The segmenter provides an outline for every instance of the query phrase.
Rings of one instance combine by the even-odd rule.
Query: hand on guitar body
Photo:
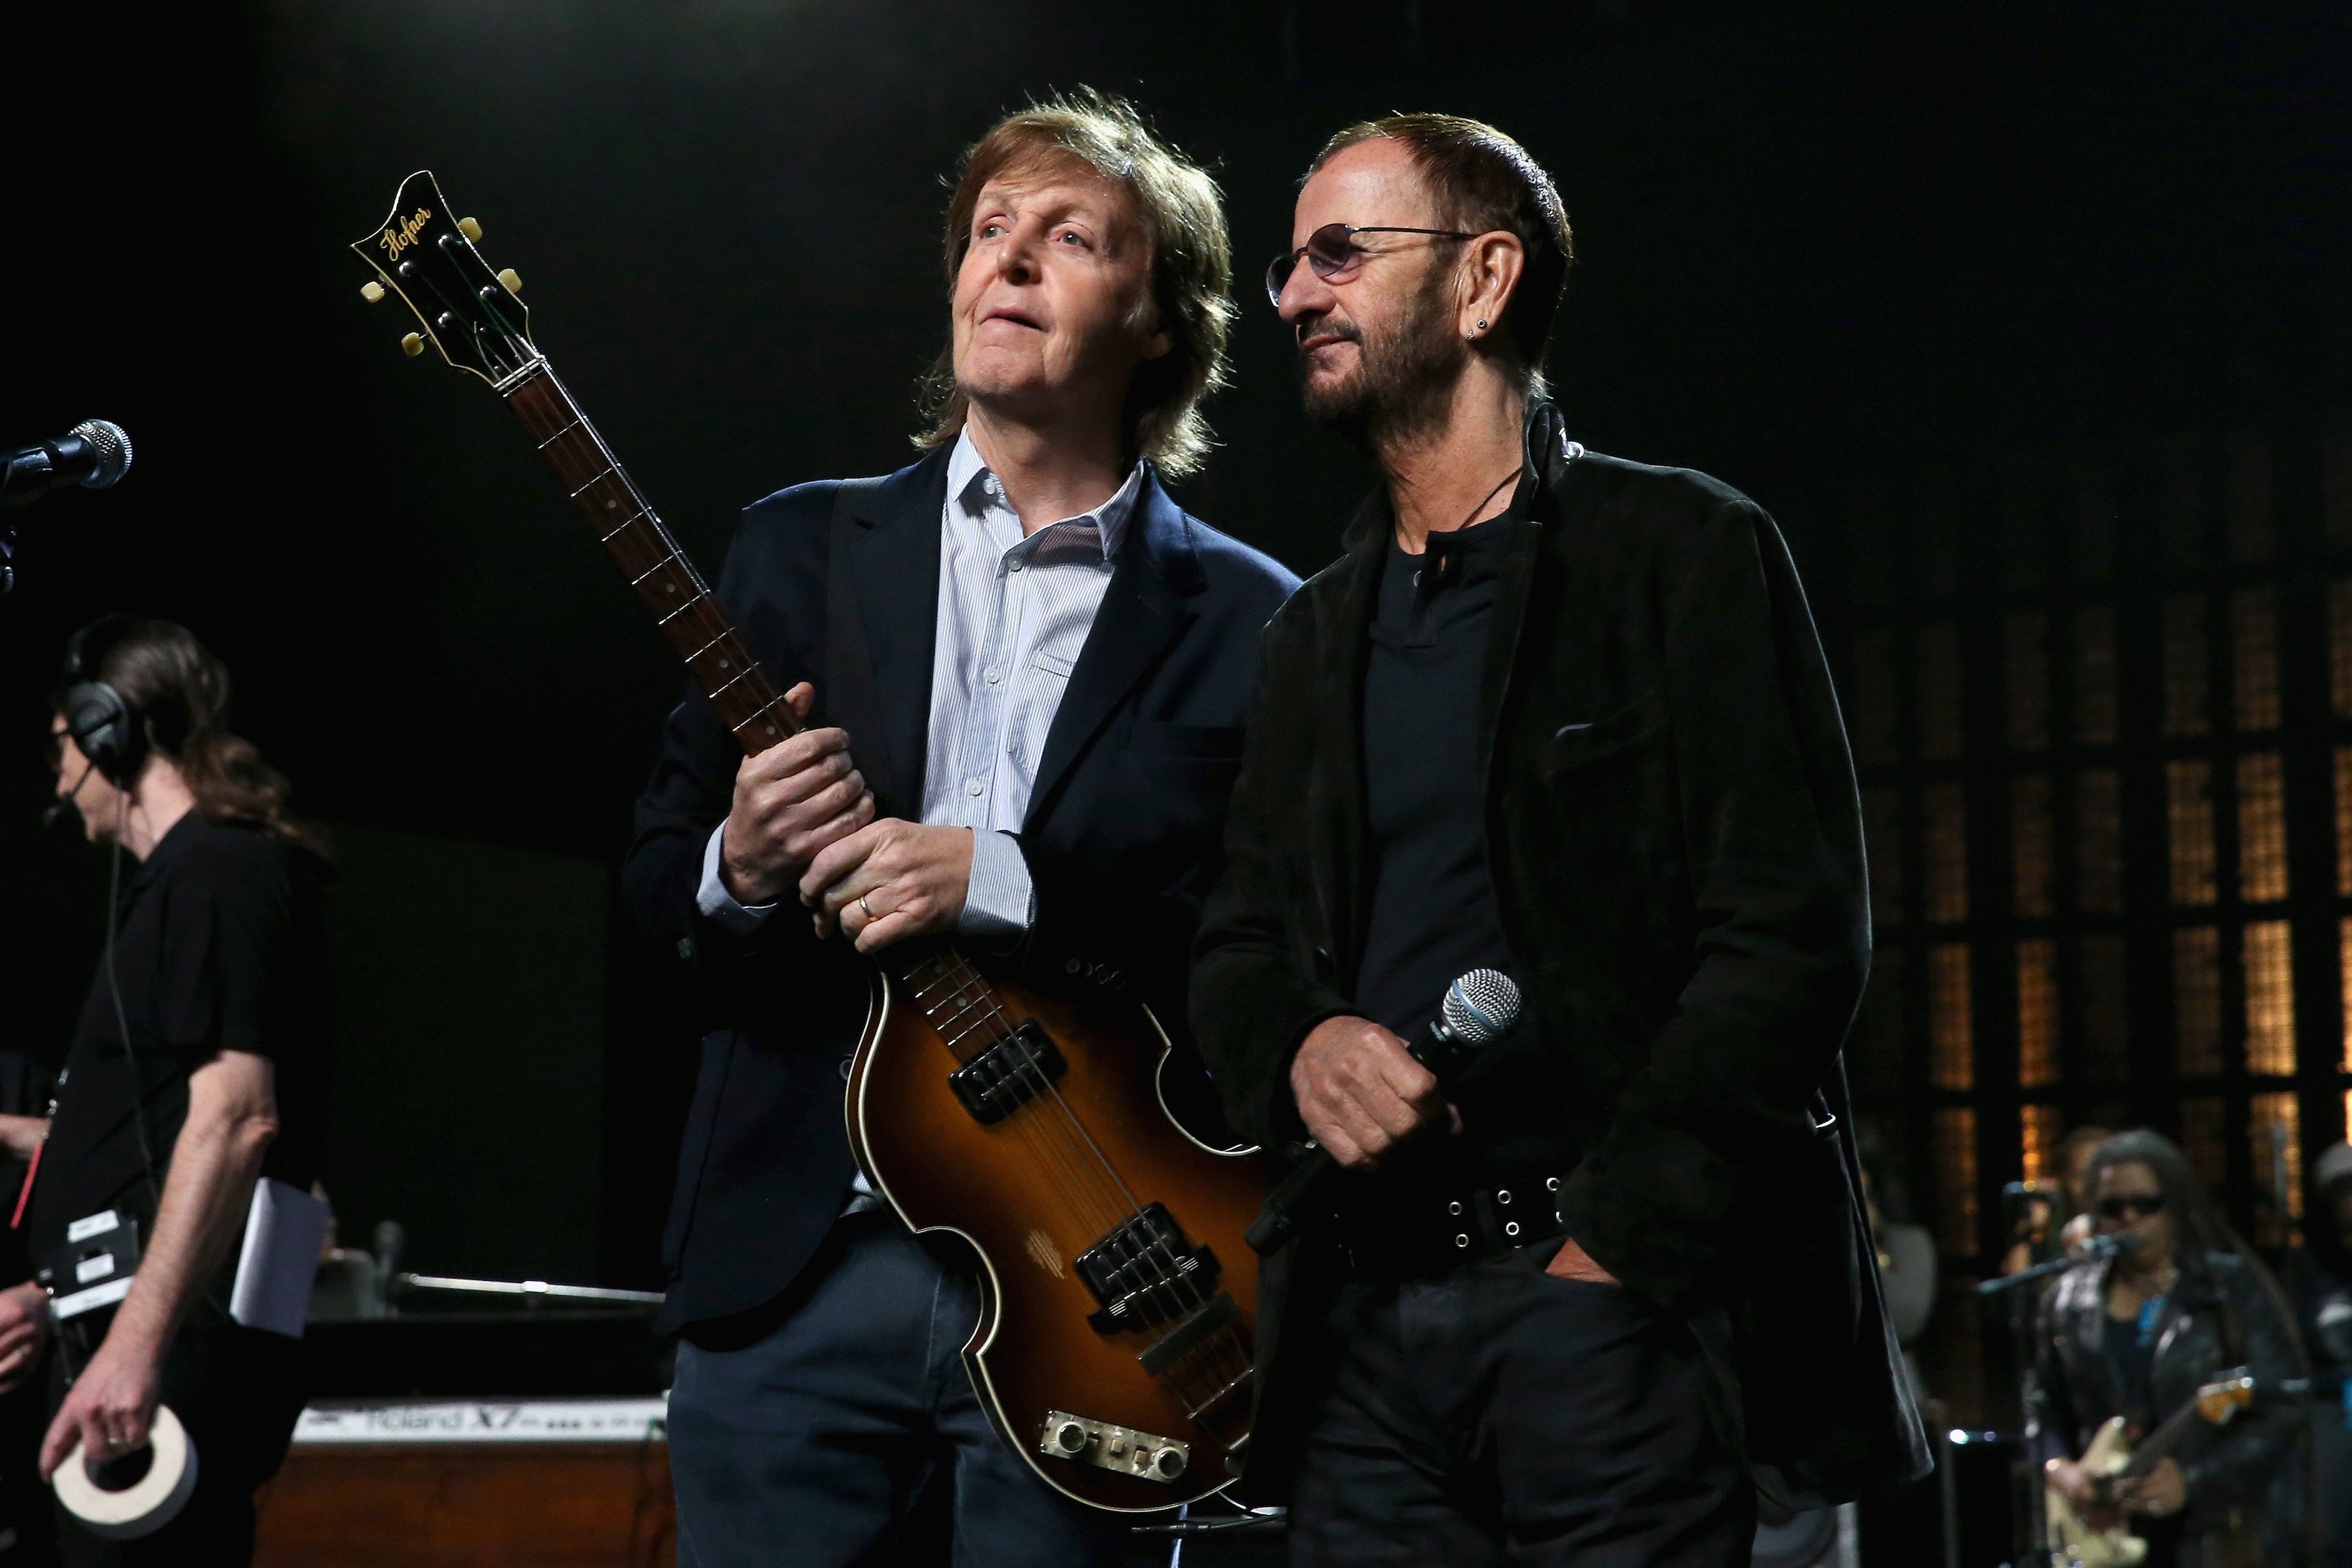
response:
[[[872,821],[875,801],[849,756],[846,732],[830,727],[804,731],[745,759],[738,768],[733,798],[721,841],[720,876],[730,894],[747,907],[774,904],[798,881],[822,851]],[[784,695],[796,717],[804,719],[813,702],[814,688],[804,681]]]

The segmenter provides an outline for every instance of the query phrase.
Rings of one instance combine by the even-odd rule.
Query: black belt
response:
[[[1562,1179],[1542,1176],[1488,1187],[1418,1195],[1391,1201],[1349,1205],[1339,1217],[1334,1234],[1350,1272],[1370,1277],[1395,1278],[1433,1274],[1566,1235],[1557,1207]]]

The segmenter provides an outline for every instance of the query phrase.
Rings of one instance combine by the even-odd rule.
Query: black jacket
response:
[[[1723,1409],[1768,1488],[1791,1501],[1849,1496],[1867,1483],[1923,1473],[1928,1458],[1879,1294],[1837,1054],[1868,968],[1869,930],[1856,788],[1831,683],[1794,568],[1771,521],[1748,499],[1705,476],[1599,457],[1567,442],[1556,410],[1530,409],[1527,456],[1540,488],[1500,585],[1482,692],[1478,765],[1486,771],[1490,871],[1529,1018],[1582,1088],[1556,1112],[1582,1158],[1562,1186],[1562,1217],[1585,1249],[1633,1290],[1689,1316],[1714,1368]],[[1297,1134],[1287,1067],[1305,1030],[1349,1006],[1366,904],[1360,712],[1366,634],[1387,543],[1388,508],[1377,496],[1349,535],[1346,555],[1303,587],[1268,629],[1243,769],[1227,826],[1228,874],[1210,901],[1195,951],[1192,1020],[1238,1133],[1273,1145]],[[1275,1263],[1261,1282],[1262,1399],[1253,1455],[1281,1484],[1296,1413],[1282,1325],[1312,1321],[1328,1270],[1313,1249]]]
[[[2245,1365],[2258,1380],[2256,1402],[2218,1428],[2201,1424],[2176,1454],[2189,1489],[2188,1533],[2198,1534],[2226,1527],[2231,1509],[2258,1508],[2289,1454],[2304,1416],[2304,1400],[2280,1392],[2278,1385],[2299,1375],[2300,1360],[2290,1333],[2251,1270],[2233,1255],[2209,1252],[2200,1267],[2185,1267],[2157,1322],[2151,1380],[2153,1416],[2159,1421],[2194,1396],[2200,1385],[2235,1366]],[[2107,1262],[2086,1262],[2063,1273],[2040,1302],[2029,1413],[2029,1441],[2034,1458],[2078,1458],[2106,1419],[2126,1409],[2105,1352]]]
[[[1147,1000],[1171,1028],[1181,1020],[1186,953],[1202,895],[1217,873],[1223,814],[1238,761],[1252,659],[1261,628],[1297,581],[1285,569],[1185,515],[1148,476],[1097,617],[1048,735],[1021,841],[1036,894],[1036,921],[1007,961],[1032,985],[1094,987]],[[705,1039],[664,1249],[670,1281],[663,1320],[672,1329],[737,1314],[772,1301],[787,1289],[842,1208],[854,1168],[843,1125],[843,1080],[867,1007],[871,967],[841,941],[819,942],[797,908],[781,911],[750,939],[729,935],[699,914],[696,901],[706,840],[727,812],[741,753],[704,697],[692,694],[671,716],[624,874],[625,891],[643,928],[691,959]],[[844,726],[881,814],[919,821],[935,642],[946,450],[881,480],[797,486],[747,508],[718,592],[779,686],[814,682],[817,723]]]

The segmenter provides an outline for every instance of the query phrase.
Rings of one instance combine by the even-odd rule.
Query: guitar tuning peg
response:
[[[404,353],[410,357],[416,357],[422,354],[424,348],[424,339],[420,333],[413,331],[404,335],[401,340],[401,347]]]
[[[522,285],[518,272],[512,268],[499,270],[497,276],[499,280],[509,293],[519,296]]]
[[[382,302],[386,297],[386,291],[381,282],[372,279],[362,284],[360,291],[364,301],[373,304]]]
[[[468,241],[478,243],[483,237],[483,228],[475,218],[468,216],[458,220],[457,226],[460,232]]]

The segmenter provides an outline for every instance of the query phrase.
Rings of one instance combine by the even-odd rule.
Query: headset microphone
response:
[[[86,761],[82,772],[66,797],[52,803],[40,813],[40,826],[45,831],[52,830],[76,810],[79,797],[95,769],[93,766]]]

